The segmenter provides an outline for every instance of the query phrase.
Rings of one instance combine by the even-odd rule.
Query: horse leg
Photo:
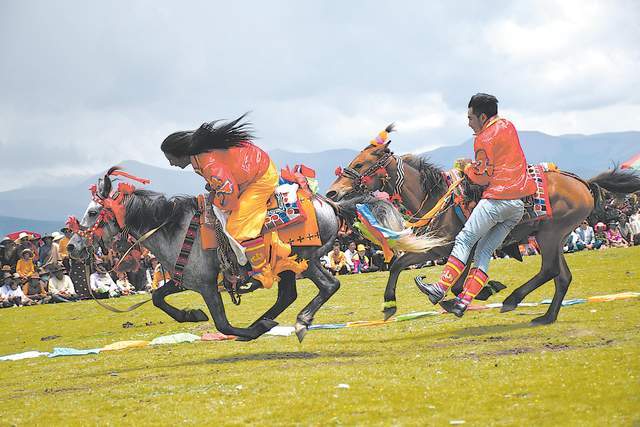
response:
[[[323,267],[319,263],[317,259],[309,261],[308,269],[305,272],[305,277],[309,278],[318,288],[319,292],[298,315],[295,327],[296,334],[300,343],[304,338],[310,326],[316,313],[320,308],[340,287],[340,282],[333,276],[325,275],[322,271]]]
[[[561,243],[563,240],[558,238],[558,235],[564,236],[564,233],[559,233],[557,229],[548,229],[543,232],[538,232],[537,238],[540,249],[542,260],[541,270],[527,282],[516,289],[504,300],[501,312],[507,312],[516,309],[518,304],[530,293],[548,281],[554,278],[560,274],[560,256],[562,249]]]
[[[251,326],[254,326],[260,319],[274,319],[290,306],[297,298],[296,282],[295,273],[289,271],[285,271],[280,274],[280,280],[278,284],[278,292],[277,299],[274,305],[255,321]]]
[[[155,290],[152,294],[152,299],[154,306],[155,306],[163,311],[178,322],[195,322],[208,321],[209,319],[205,313],[201,309],[183,310],[178,309],[165,301],[165,298],[169,295],[184,291],[186,289],[177,287],[173,281],[169,281],[163,286]]]
[[[421,264],[427,261],[435,259],[439,257],[433,252],[428,252],[426,253],[406,253],[395,260],[391,266],[389,276],[385,290],[383,307],[384,319],[386,321],[397,312],[396,294],[396,287],[399,276],[402,271],[411,265]]]
[[[533,319],[532,323],[536,325],[543,325],[552,323],[556,320],[564,298],[568,289],[570,283],[572,279],[572,276],[565,259],[564,255],[561,250],[559,255],[560,269],[560,274],[554,279],[555,283],[555,292],[550,306],[546,313],[542,316]]]
[[[278,324],[270,319],[260,319],[248,328],[241,328],[233,327],[229,322],[226,315],[223,301],[221,296],[216,287],[207,282],[198,289],[208,307],[217,330],[226,335],[234,335],[248,340],[252,340],[257,338]]]

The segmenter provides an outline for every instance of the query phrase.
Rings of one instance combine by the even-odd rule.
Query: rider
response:
[[[438,282],[431,284],[423,282],[423,277],[416,277],[416,283],[419,289],[428,296],[433,305],[443,300],[449,288],[457,281],[465,267],[473,246],[478,242],[473,261],[475,267],[470,270],[462,291],[455,299],[451,310],[457,317],[462,317],[469,304],[487,282],[488,267],[492,254],[501,244],[510,231],[518,224],[524,213],[524,204],[521,198],[531,195],[536,191],[535,183],[527,173],[527,163],[521,147],[516,129],[511,122],[498,116],[497,99],[493,96],[481,92],[471,97],[468,107],[468,124],[473,129],[475,137],[474,143],[475,161],[465,167],[464,172],[471,181],[485,187],[482,197],[460,232],[456,237],[454,246]]]
[[[259,239],[266,215],[268,201],[278,185],[279,179],[276,167],[265,151],[250,142],[252,138],[250,124],[243,121],[245,114],[237,119],[228,123],[220,124],[216,121],[204,124],[194,131],[177,132],[170,135],[163,141],[161,148],[171,165],[183,168],[191,164],[195,171],[207,181],[210,202],[229,214],[226,226],[227,232],[245,248],[245,252],[253,270],[253,275],[242,288],[271,287],[276,278],[272,272],[278,259],[284,259],[290,255],[291,247],[280,240],[276,230]]]

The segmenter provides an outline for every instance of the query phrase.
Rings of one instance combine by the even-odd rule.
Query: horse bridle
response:
[[[350,167],[340,168],[339,166],[336,170],[336,175],[340,177],[344,177],[352,180],[354,190],[360,192],[365,192],[369,190],[366,183],[368,178],[384,173],[383,181],[388,179],[389,175],[386,168],[394,158],[397,163],[397,176],[395,181],[393,190],[395,195],[400,195],[404,181],[404,166],[402,158],[390,152],[386,152],[374,163],[361,173]]]

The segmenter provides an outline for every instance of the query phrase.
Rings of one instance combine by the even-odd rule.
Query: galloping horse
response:
[[[602,209],[603,190],[616,193],[632,193],[640,190],[640,176],[615,169],[600,174],[587,182],[572,174],[560,171],[546,173],[549,197],[553,215],[551,219],[519,224],[502,244],[525,243],[529,235],[535,235],[541,251],[542,263],[540,271],[523,285],[514,290],[504,301],[501,312],[512,311],[531,292],[551,279],[555,281],[555,293],[548,310],[544,315],[531,321],[535,324],[548,324],[555,321],[572,278],[562,250],[566,237],[595,209]],[[335,201],[346,200],[352,196],[377,190],[385,191],[402,203],[415,220],[432,210],[448,190],[443,171],[423,158],[411,155],[395,156],[387,143],[383,145],[371,145],[360,152],[347,168],[338,171],[339,175],[327,192],[327,197]],[[400,272],[409,266],[448,256],[452,249],[455,237],[464,225],[452,208],[452,203],[448,201],[437,213],[429,225],[429,229],[437,237],[448,240],[449,244],[421,253],[407,253],[397,259],[391,267],[384,297],[384,313],[386,319],[396,313],[396,285]]]
[[[109,248],[118,236],[130,235],[139,240],[144,236],[144,246],[154,254],[166,270],[174,274],[178,258],[189,227],[198,209],[197,198],[180,195],[169,199],[159,193],[128,187],[128,192],[112,191],[111,175],[118,168],[111,168],[93,189],[93,200],[89,205],[79,225],[82,229],[72,237],[68,247],[71,256],[78,258],[88,258],[98,239]],[[247,328],[238,328],[231,325],[226,316],[223,301],[218,291],[217,278],[221,268],[217,250],[202,250],[200,234],[196,232],[187,264],[182,271],[182,288],[168,284],[160,288],[161,292],[154,293],[154,304],[178,321],[208,320],[201,310],[188,312],[171,306],[163,300],[166,295],[186,289],[192,290],[201,294],[213,318],[216,328],[224,334],[235,335],[245,340],[255,339],[278,324],[273,320],[297,299],[295,274],[287,270],[280,275],[277,299],[274,305]],[[340,282],[320,265],[320,257],[328,253],[337,236],[341,220],[355,217],[355,203],[366,203],[378,221],[388,228],[398,231],[404,230],[403,218],[392,205],[368,196],[360,197],[337,203],[315,196],[312,203],[317,217],[321,245],[313,247],[293,247],[293,253],[299,257],[308,260],[308,269],[302,274],[318,286],[319,292],[298,315],[295,329],[298,339],[302,341],[317,311],[340,288]],[[435,245],[428,237],[407,235],[399,250],[427,250]],[[117,220],[118,212],[122,219],[122,225]]]

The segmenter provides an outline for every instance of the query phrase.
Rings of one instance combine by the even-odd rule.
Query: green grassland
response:
[[[454,420],[464,420],[467,425],[638,425],[640,420],[640,299],[563,307],[557,324],[530,328],[528,321],[544,312],[548,306],[526,307],[502,315],[497,309],[468,313],[460,320],[448,314],[380,326],[310,331],[301,345],[295,337],[264,337],[252,342],[204,342],[110,352],[97,355],[0,362],[0,424],[13,425],[89,424],[138,425],[213,424],[308,425],[448,425]],[[30,350],[50,351],[54,347],[95,348],[120,340],[149,339],[169,333],[214,331],[212,323],[178,324],[149,304],[129,314],[107,312],[91,300],[79,303],[6,309],[0,311],[0,355]],[[567,298],[640,290],[640,247],[567,255],[574,277]],[[341,278],[342,288],[317,315],[316,323],[380,319],[386,272]],[[529,257],[521,264],[511,260],[494,260],[490,274],[510,287],[491,302],[499,301],[538,270],[540,257]],[[275,291],[262,290],[245,297],[240,308],[228,304],[228,314],[236,325],[246,325],[275,301]],[[412,284],[416,270],[403,272],[398,288],[399,314],[433,309]],[[299,300],[278,319],[282,325],[292,325],[297,313],[316,291],[312,284],[306,280],[299,282]],[[187,292],[169,298],[178,307],[205,307],[199,295]],[[548,283],[525,300],[535,302],[553,295],[553,283]],[[137,296],[111,302],[121,308],[145,297]],[[420,270],[435,280],[442,267]],[[132,322],[134,327],[122,328],[125,322]],[[60,337],[41,341],[52,334]]]

